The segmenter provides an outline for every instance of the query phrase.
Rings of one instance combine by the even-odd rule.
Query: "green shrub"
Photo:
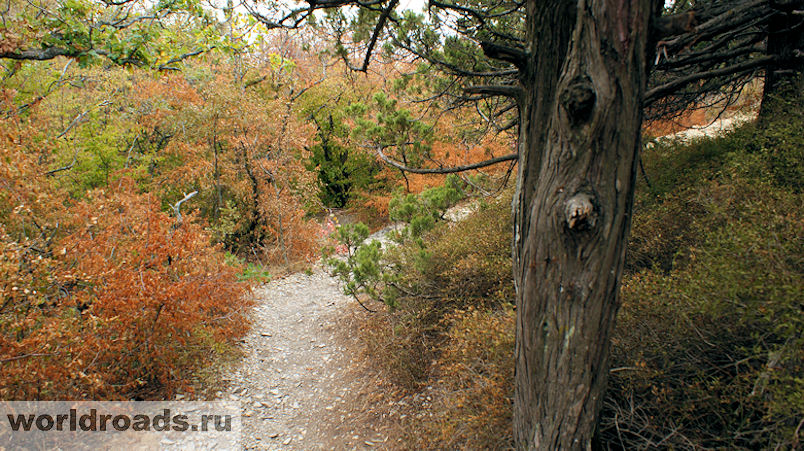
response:
[[[795,152],[792,147],[767,143],[783,129],[792,130],[788,117],[759,128],[751,124],[709,143],[719,162],[696,161],[701,170],[690,185],[688,174],[676,172],[677,187],[659,196],[639,195],[626,275],[621,289],[622,303],[612,347],[612,373],[600,426],[601,441],[610,449],[657,447],[739,449],[788,449],[795,446],[795,431],[804,407],[804,340],[800,331],[804,330],[804,243],[801,232],[804,221],[804,199],[792,172],[801,171],[802,160],[783,158],[792,163],[781,170],[777,159]],[[672,184],[673,174],[659,172],[659,179]],[[676,150],[697,152],[701,142]],[[790,135],[789,142],[800,140],[799,135]]]
[[[436,223],[444,220],[447,210],[464,198],[464,189],[459,178],[453,175],[449,175],[442,186],[427,189],[418,194],[397,194],[389,204],[389,216],[392,221],[401,222],[405,225],[396,238],[401,242],[407,239],[419,240],[423,233],[433,229]]]
[[[397,298],[401,295],[398,283],[400,266],[393,263],[389,264],[386,252],[378,240],[366,241],[369,236],[369,228],[362,223],[339,226],[335,237],[341,248],[347,252],[344,258],[332,257],[334,249],[325,249],[326,261],[343,285],[344,293],[359,300],[359,295],[365,295],[374,300],[383,302],[391,307],[395,307]],[[427,231],[433,229],[438,221],[442,221],[447,210],[458,202],[464,196],[458,177],[449,177],[442,186],[428,189],[419,194],[396,195],[390,205],[391,219],[405,224],[400,230],[391,232],[393,238],[400,244],[407,244],[423,258],[427,254],[421,237]]]
[[[225,260],[228,265],[241,269],[236,275],[238,281],[249,281],[253,283],[262,284],[270,282],[271,278],[269,270],[261,264],[249,263],[246,262],[237,256],[226,251]]]
[[[455,223],[441,221],[447,208],[456,198],[457,188],[447,185],[418,196],[401,198],[395,202],[396,218],[409,220],[414,224],[417,218],[433,218],[432,229],[414,229],[409,222],[399,235],[400,245],[383,252],[378,243],[362,244],[368,235],[368,228],[358,225],[339,228],[340,242],[352,249],[345,260],[330,260],[349,294],[358,295],[364,293],[386,302],[392,309],[378,318],[375,325],[364,330],[367,353],[379,363],[388,377],[404,387],[415,388],[433,372],[433,363],[440,353],[442,343],[449,339],[450,321],[445,318],[457,309],[510,307],[513,296],[512,272],[509,247],[511,236],[510,191],[500,199],[485,203],[465,219]]]
[[[352,296],[360,302],[359,296],[364,294],[372,299],[393,305],[392,300],[382,295],[386,290],[387,284],[392,282],[393,274],[385,270],[386,266],[383,261],[383,251],[381,243],[376,240],[366,243],[370,233],[368,227],[362,223],[340,225],[336,231],[336,240],[346,251],[344,258],[329,256],[326,261],[332,270],[333,276],[337,276],[343,284],[343,290],[345,294]],[[331,256],[333,249],[327,249],[324,253]]]
[[[356,191],[367,189],[374,181],[374,177],[381,169],[373,157],[368,154],[349,147],[343,143],[344,137],[348,135],[348,129],[330,113],[329,121],[322,124],[316,123],[319,127],[316,137],[316,143],[310,149],[310,155],[306,165],[307,170],[316,172],[319,190],[318,196],[324,206],[339,208],[345,207]]]
[[[789,446],[804,403],[803,359],[804,299],[801,294],[804,247],[800,238],[801,204],[790,197],[771,198],[762,203],[739,205],[748,210],[745,218],[709,232],[700,247],[690,250],[690,264],[668,275],[647,270],[625,278],[622,290],[623,304],[613,342],[612,365],[622,370],[613,373],[602,422],[603,436],[617,447],[636,448],[662,441],[668,446],[684,447],[690,443],[707,448],[750,449]],[[777,207],[792,207],[798,205],[798,217],[773,215]]]
[[[418,246],[406,245],[394,250],[388,258],[394,267],[401,268],[397,284],[403,287],[405,292],[418,297],[438,299],[438,305],[462,308],[499,305],[513,302],[514,298],[510,249],[511,232],[510,195],[509,191],[504,197],[482,207],[460,222],[439,226],[426,235],[424,252]]]

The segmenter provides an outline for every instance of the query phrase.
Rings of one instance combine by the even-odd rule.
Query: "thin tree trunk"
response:
[[[618,305],[618,293],[631,215],[641,120],[641,100],[647,76],[646,56],[649,20],[655,3],[648,0],[580,0],[576,3],[559,0],[528,0],[527,10],[529,62],[521,79],[519,161],[516,194],[513,209],[515,215],[513,252],[517,292],[516,385],[514,416],[514,434],[518,449],[590,449],[607,377],[609,339]]]
[[[222,196],[221,186],[220,181],[219,158],[219,152],[220,146],[216,138],[213,143],[214,157],[214,175],[216,196],[215,201],[214,212],[214,216],[216,219],[220,217],[220,209],[223,203]]]
[[[259,183],[257,178],[253,171],[252,164],[249,154],[245,145],[241,145],[242,155],[244,168],[249,179],[252,192],[252,223],[250,228],[254,233],[254,238],[257,245],[262,246],[264,234],[264,229],[263,227],[266,222],[263,219],[260,209],[260,192]]]
[[[222,195],[220,182],[219,157],[219,147],[220,145],[217,139],[217,114],[213,120],[213,129],[212,144],[214,165],[213,172],[216,196],[215,199],[213,216],[217,219],[220,217],[220,209],[222,205]]]
[[[273,186],[277,205],[277,212],[279,240],[279,244],[281,248],[283,253],[283,257],[286,265],[289,265],[289,260],[286,243],[285,242],[282,209],[281,192],[277,186],[277,182],[274,180]]]

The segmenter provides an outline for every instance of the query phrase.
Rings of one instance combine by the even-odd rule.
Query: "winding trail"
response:
[[[244,357],[238,366],[222,376],[227,389],[219,394],[219,398],[240,401],[243,411],[242,421],[243,427],[242,443],[245,449],[295,450],[334,449],[391,449],[387,432],[392,409],[367,409],[377,398],[380,382],[362,359],[354,325],[356,320],[365,315],[353,300],[343,294],[336,279],[329,275],[319,261],[311,272],[293,274],[256,288],[254,293],[257,303],[253,312],[253,327],[242,343]],[[371,236],[383,239],[386,229]]]

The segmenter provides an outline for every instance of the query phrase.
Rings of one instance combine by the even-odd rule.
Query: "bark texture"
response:
[[[804,48],[804,18],[799,12],[804,9],[804,0],[772,0],[771,4],[777,12],[770,20],[768,24],[767,55],[776,55],[777,59],[767,66],[764,83],[762,104],[760,108],[760,122],[764,122],[773,111],[773,103],[786,96],[787,91],[800,89],[802,82],[801,78],[804,71],[804,56],[802,52]]]
[[[641,101],[647,74],[646,56],[649,21],[654,4],[649,0],[528,0],[527,37],[529,60],[521,75],[519,169],[514,207],[514,276],[517,287],[516,378],[514,433],[518,449],[590,449],[607,377],[609,338],[618,304],[618,292],[631,216],[641,118]]]

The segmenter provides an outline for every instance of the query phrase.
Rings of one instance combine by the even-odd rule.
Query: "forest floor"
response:
[[[253,328],[242,342],[243,358],[220,376],[223,389],[214,394],[218,399],[239,401],[242,408],[242,443],[245,449],[313,450],[318,449],[399,449],[405,446],[399,442],[399,420],[416,412],[427,405],[426,392],[406,395],[392,384],[382,380],[362,351],[359,329],[367,314],[353,299],[343,294],[336,279],[330,275],[319,261],[309,270],[272,281],[255,289],[257,304],[253,312]],[[720,133],[751,117],[736,117],[715,121],[705,126],[674,134],[676,138],[686,139]],[[464,206],[450,212],[450,220],[458,220],[472,210]],[[369,237],[386,243],[387,228]]]

